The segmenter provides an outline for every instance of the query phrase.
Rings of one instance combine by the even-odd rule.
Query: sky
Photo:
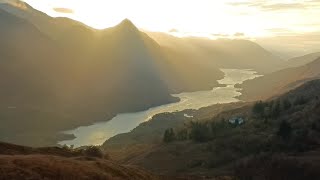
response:
[[[236,36],[259,37],[282,36],[305,33],[320,32],[320,0],[241,0],[237,1],[233,0],[23,0],[34,7],[52,16],[65,16],[75,19],[95,28],[101,29],[113,26],[119,23],[123,19],[128,18],[141,29],[152,31],[170,32],[174,33],[187,34],[198,36]]]

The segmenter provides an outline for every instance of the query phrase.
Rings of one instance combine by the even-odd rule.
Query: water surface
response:
[[[101,145],[109,138],[121,133],[129,132],[143,122],[151,119],[155,115],[159,113],[181,111],[187,109],[198,109],[209,106],[214,104],[235,102],[240,101],[235,97],[241,96],[240,89],[235,88],[235,84],[240,84],[246,80],[252,79],[258,76],[255,71],[250,70],[228,69],[221,69],[225,74],[224,79],[218,81],[221,85],[225,85],[225,87],[216,87],[211,90],[207,91],[187,92],[189,93],[174,94],[173,96],[180,98],[179,102],[158,106],[145,111],[130,113],[123,113],[119,114],[109,121],[97,123],[89,126],[78,127],[76,129],[64,132],[67,134],[73,134],[77,137],[72,140],[62,141],[58,144],[74,145],[76,147],[90,145]]]

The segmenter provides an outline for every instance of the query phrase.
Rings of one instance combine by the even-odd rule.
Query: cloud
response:
[[[223,34],[215,33],[210,35],[213,35],[211,36],[220,37],[229,37],[231,35],[227,34]]]
[[[229,4],[227,5],[236,6],[247,6],[252,4],[252,2],[230,2],[226,4]]]
[[[320,3],[320,0],[309,0],[305,2],[316,3]]]
[[[272,29],[267,29],[265,30],[271,33],[271,34],[278,35],[289,35],[291,34],[292,36],[293,32],[289,29],[285,28],[270,28]]]
[[[246,33],[239,32],[235,32],[237,33],[232,34],[216,33],[210,34],[212,38],[217,39],[217,38],[228,39],[242,39],[247,38],[245,34]]]
[[[53,8],[53,10],[59,13],[70,14],[74,13],[75,12],[71,9],[67,8],[63,8],[55,7],[57,8]]]
[[[278,4],[263,5],[259,7],[265,10],[271,11],[286,10],[299,9],[303,9],[307,8],[307,5],[299,3],[276,3]]]
[[[313,0],[305,1],[301,1],[298,3],[293,3],[295,2],[289,3],[279,3],[276,1],[258,0],[254,0],[256,1],[246,1],[240,2],[234,1],[236,2],[230,2],[226,4],[232,6],[237,6],[254,7],[258,8],[262,10],[268,11],[272,11],[291,10],[299,10],[309,8],[313,8],[316,6],[320,6],[320,0]]]

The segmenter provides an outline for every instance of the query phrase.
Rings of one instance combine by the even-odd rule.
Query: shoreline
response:
[[[148,110],[131,113],[122,113],[115,116],[115,117],[108,121],[96,123],[90,126],[80,127],[66,131],[69,134],[73,134],[76,138],[71,140],[61,141],[57,143],[61,144],[74,145],[78,147],[88,145],[101,145],[107,140],[119,134],[130,132],[142,123],[151,119],[155,115],[167,112],[179,112],[188,109],[198,109],[216,104],[223,104],[238,101],[237,97],[239,92],[233,85],[255,77],[255,73],[247,70],[235,69],[227,69],[223,71],[227,76],[217,82],[221,83],[218,87],[214,87],[206,91],[198,91],[191,93],[186,92],[174,95],[173,96],[180,98],[182,101],[167,104],[150,108]]]

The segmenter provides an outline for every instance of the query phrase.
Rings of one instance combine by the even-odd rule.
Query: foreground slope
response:
[[[95,179],[108,180],[119,179],[147,180],[160,179],[160,178],[136,167],[123,166],[109,160],[87,154],[83,154],[76,151],[60,148],[38,148],[38,149],[14,145],[10,144],[0,143],[0,179],[40,179],[56,179],[54,180],[63,179]]]

